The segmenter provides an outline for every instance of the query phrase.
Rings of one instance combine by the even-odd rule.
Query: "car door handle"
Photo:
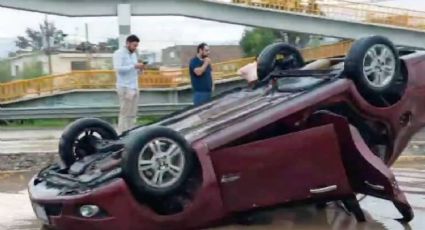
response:
[[[325,193],[337,190],[337,185],[333,185],[325,187],[322,188],[310,189],[310,193],[314,194],[318,194]]]
[[[364,181],[365,184],[371,188],[376,190],[383,191],[385,190],[385,187],[381,185],[379,185],[373,184],[367,181]]]
[[[228,175],[223,175],[221,179],[221,183],[227,183],[236,181],[240,179],[240,175],[238,174],[226,174]]]

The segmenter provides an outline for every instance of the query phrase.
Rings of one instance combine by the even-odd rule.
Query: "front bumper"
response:
[[[66,230],[89,230],[98,229],[107,230],[174,229],[191,229],[205,226],[223,217],[224,213],[222,208],[219,194],[209,187],[203,187],[195,200],[181,213],[170,215],[160,215],[155,212],[148,206],[141,203],[134,198],[124,180],[119,177],[106,184],[83,194],[75,195],[59,195],[59,190],[52,189],[47,187],[42,184],[34,184],[35,177],[29,182],[29,194],[33,207],[37,207],[38,211],[36,211],[39,219],[43,220],[45,224],[55,229]],[[82,217],[79,213],[79,208],[83,205],[97,205],[102,211],[103,215],[90,218]],[[45,219],[41,213],[45,213]],[[204,207],[208,207],[206,211]]]
[[[157,215],[147,208],[140,205],[133,197],[129,191],[125,182],[121,179],[116,179],[101,187],[80,195],[76,195],[58,196],[54,189],[49,189],[41,184],[34,185],[35,178],[29,182],[29,195],[35,211],[38,218],[48,225],[61,230],[83,229],[100,229],[104,230],[123,229],[157,229],[153,216]],[[88,204],[95,205],[101,208],[104,215],[91,218],[84,218],[79,213],[79,206]],[[137,218],[134,217],[137,212]]]

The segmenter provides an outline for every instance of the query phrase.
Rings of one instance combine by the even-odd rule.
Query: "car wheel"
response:
[[[139,131],[132,134],[125,147],[125,152],[123,156],[122,164],[123,176],[136,195],[165,196],[176,192],[183,187],[183,183],[187,180],[189,173],[193,167],[193,152],[183,136],[171,129],[164,127],[157,126],[155,127],[147,127]]]
[[[397,50],[395,48],[392,42],[386,38],[381,36],[372,36],[356,40],[353,44],[345,61],[345,72],[348,77],[354,81],[359,91],[364,94],[371,95],[381,95],[386,93],[395,83],[400,73],[400,62]]]
[[[68,169],[75,161],[80,159],[85,156],[90,155],[96,152],[95,144],[100,140],[114,140],[118,139],[118,135],[112,126],[108,123],[100,119],[96,118],[83,118],[75,121],[67,126],[60,139],[59,144],[59,154],[62,161]]]
[[[266,47],[261,53],[258,57],[257,63],[258,63],[257,69],[257,73],[259,81],[266,79],[269,74],[275,70],[297,69],[303,67],[305,63],[303,58],[301,54],[298,49],[288,44],[284,43],[275,43]]]

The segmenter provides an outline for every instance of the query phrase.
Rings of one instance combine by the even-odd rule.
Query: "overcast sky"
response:
[[[234,44],[238,42],[245,28],[246,27],[181,17],[168,16],[164,17],[132,17],[132,32],[140,36],[142,40],[142,49],[158,50],[164,47],[179,44],[195,44],[201,41],[205,41],[214,44]],[[84,24],[88,22],[89,30],[89,41],[94,42],[103,41],[110,37],[118,37],[118,27],[116,17],[88,18],[72,18],[60,16],[50,15],[48,17],[49,21],[53,21],[55,25],[69,35],[68,39],[73,41],[84,40],[85,33]],[[3,8],[0,7],[0,40],[3,38],[14,38],[19,35],[23,35],[26,28],[37,28],[39,23],[45,18],[44,14]],[[425,0],[390,0],[381,4],[418,10],[425,11]]]
[[[136,34],[141,38],[144,48],[153,49],[158,49],[164,46],[171,46],[177,44],[195,44],[204,41],[214,44],[234,44],[238,42],[245,28],[241,26],[215,22],[189,18],[172,16],[150,16],[148,17],[132,17],[131,23],[132,29],[132,33]],[[95,17],[77,18],[49,15],[48,20],[54,22],[57,28],[62,29],[65,33],[69,35],[68,39],[72,41],[85,40],[85,23],[88,23],[89,33],[89,40],[92,42],[104,41],[108,38],[113,38],[118,37],[118,28],[117,17]],[[19,35],[24,35],[26,27],[33,28],[38,28],[39,23],[43,21],[45,14],[0,8],[0,38],[13,38]]]

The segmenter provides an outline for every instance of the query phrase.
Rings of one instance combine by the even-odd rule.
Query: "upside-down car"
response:
[[[298,50],[284,43],[272,44],[263,50],[258,59],[258,84],[253,88],[237,88],[219,95],[204,105],[187,108],[148,125],[141,126],[118,135],[109,123],[96,118],[84,118],[71,123],[65,130],[60,140],[59,149],[61,161],[42,170],[29,182],[29,193],[36,216],[54,229],[106,229],[194,229],[211,226],[240,213],[281,204],[316,203],[340,201],[355,215],[358,221],[366,221],[356,198],[357,194],[371,195],[392,202],[401,215],[400,221],[409,222],[413,217],[413,212],[389,167],[395,162],[412,137],[425,123],[425,52],[395,46],[385,37],[373,36],[356,40],[346,56],[329,58],[306,63]]]

